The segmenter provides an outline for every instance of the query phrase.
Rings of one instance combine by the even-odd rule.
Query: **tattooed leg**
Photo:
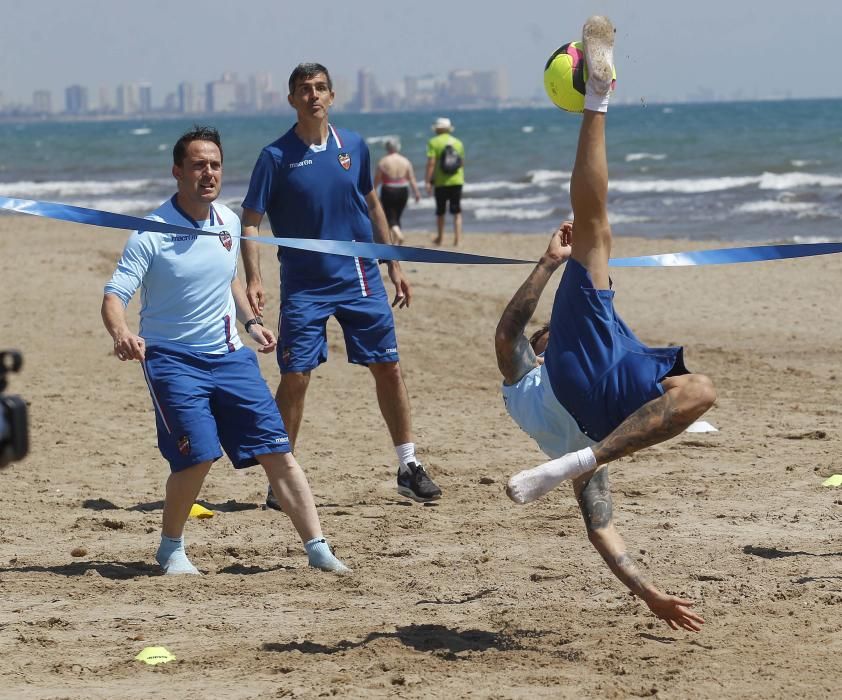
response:
[[[644,405],[630,416],[607,437],[592,447],[568,454],[512,476],[507,484],[506,493],[515,503],[522,504],[531,502],[543,496],[564,481],[593,473],[595,468],[635,452],[641,449],[667,440],[679,434],[707,410],[715,400],[713,386],[709,379],[702,375],[685,375],[680,377],[669,378],[663,382],[665,389],[664,395]]]
[[[633,453],[646,447],[663,442],[681,433],[712,406],[716,398],[712,382],[705,375],[691,374],[666,379],[663,383],[665,392],[662,396],[647,403],[628,417],[609,435],[592,448],[597,464],[602,465]]]

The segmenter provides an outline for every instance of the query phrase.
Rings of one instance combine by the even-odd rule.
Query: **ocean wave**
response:
[[[508,181],[488,181],[490,182],[469,183],[464,186],[463,191],[467,193],[478,192],[483,192],[506,189],[516,191],[526,189],[535,186],[531,183],[520,183]]]
[[[796,172],[786,173],[774,173],[764,172],[760,179],[759,189],[768,190],[784,190],[792,188],[816,186],[821,187],[842,187],[842,177],[838,176],[813,174],[809,173]]]
[[[817,208],[815,204],[800,202],[769,200],[763,200],[744,203],[734,209],[734,214],[767,214],[790,213],[799,213],[808,211]]]
[[[159,207],[162,203],[163,199],[141,199],[100,198],[96,199],[84,199],[74,200],[68,203],[76,206],[101,210],[108,212],[124,214],[131,214],[143,216]]]
[[[46,196],[63,197],[86,196],[105,196],[114,194],[140,192],[152,189],[166,189],[171,187],[171,180],[167,179],[154,180],[144,179],[145,180],[89,181],[48,181],[44,182],[22,181],[7,183],[0,183],[0,192],[5,196],[37,199]]]
[[[549,218],[556,210],[555,208],[543,209],[536,209],[504,208],[488,207],[474,210],[474,215],[477,220],[497,220],[501,219],[520,220],[534,220]]]
[[[799,244],[828,243],[842,242],[842,240],[838,237],[814,236],[805,236],[797,235],[792,237],[792,242]]]
[[[666,154],[656,154],[650,153],[643,152],[639,153],[630,153],[625,156],[625,162],[633,162],[643,160],[655,160],[660,161],[666,159]]]
[[[462,206],[469,208],[495,208],[543,204],[550,202],[552,198],[548,195],[537,195],[532,197],[492,198],[466,198],[462,200]]]
[[[654,220],[650,217],[635,215],[627,215],[609,212],[608,215],[609,223],[612,225],[623,224],[642,223]]]
[[[549,170],[543,169],[539,169],[537,170],[532,170],[527,172],[527,175],[532,183],[538,185],[543,185],[560,180],[569,180],[572,174],[570,171]]]
[[[396,135],[388,134],[383,135],[377,135],[365,138],[366,143],[370,145],[374,145],[384,143],[389,140],[393,140],[400,143],[400,138]]]
[[[548,195],[538,195],[527,197],[512,197],[508,198],[504,197],[499,198],[489,197],[462,198],[461,205],[463,210],[493,209],[500,209],[511,207],[525,206],[543,204],[550,202],[552,198]],[[435,208],[435,199],[431,197],[429,198],[422,198],[418,203],[410,202],[410,208],[422,210],[431,210]]]
[[[795,159],[790,161],[790,164],[794,167],[798,168],[802,168],[811,165],[821,165],[822,161],[818,160],[807,160]]]
[[[745,176],[743,177],[729,177],[686,179],[660,180],[616,180],[609,183],[609,189],[619,192],[632,194],[641,193],[663,193],[670,192],[690,194],[713,192],[745,187],[750,185],[757,184],[761,181],[761,177]]]

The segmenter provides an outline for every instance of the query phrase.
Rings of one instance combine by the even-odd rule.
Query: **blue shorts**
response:
[[[326,326],[329,317],[334,316],[341,326],[344,336],[348,362],[364,365],[386,362],[395,362],[399,360],[393,314],[384,288],[381,284],[374,286],[369,296],[348,296],[343,299],[323,299],[290,295],[282,302],[278,334],[277,357],[281,373],[310,371],[327,360],[328,352]]]
[[[664,394],[660,382],[667,376],[686,374],[681,347],[651,348],[642,343],[616,313],[613,304],[614,290],[595,290],[590,276],[583,266],[571,258],[567,263],[555,297],[550,324],[549,342],[544,356],[547,373],[555,396],[576,421],[583,433],[594,441],[603,440],[626,418],[643,405]]]
[[[147,347],[146,360],[142,363],[155,410],[159,449],[174,473],[199,463],[218,460],[222,455],[220,444],[237,470],[257,464],[256,455],[290,452],[289,439],[279,412],[267,385],[260,372],[255,353],[247,347],[225,354],[197,353],[162,345]]]

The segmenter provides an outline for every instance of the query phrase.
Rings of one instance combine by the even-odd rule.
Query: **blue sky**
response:
[[[505,68],[513,96],[540,95],[543,61],[559,44],[576,37],[586,16],[596,12],[610,14],[618,29],[618,97],[628,100],[674,100],[708,90],[722,97],[813,96],[842,96],[842,85],[838,79],[837,35],[842,27],[842,3],[819,0],[784,1],[712,0],[690,3],[677,0],[623,0],[596,2],[590,0],[450,1],[355,0],[351,2],[293,3],[280,0],[206,0],[198,4],[167,0],[22,0],[6,5],[0,31],[0,89],[6,101],[30,102],[33,89],[52,89],[54,104],[62,104],[64,87],[76,83],[88,86],[94,96],[100,86],[114,87],[119,81],[151,81],[156,104],[183,79],[203,83],[229,70],[239,73],[270,72],[281,85],[293,66],[304,59],[324,62],[334,74],[352,80],[359,68],[371,69],[385,88],[400,82],[403,76],[445,72],[454,68]]]

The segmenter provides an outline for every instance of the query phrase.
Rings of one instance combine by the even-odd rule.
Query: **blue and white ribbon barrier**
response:
[[[248,237],[249,240],[271,245],[327,254],[409,262],[464,264],[536,264],[534,260],[503,258],[465,253],[383,244],[331,240],[265,237]],[[769,245],[705,250],[610,259],[611,267],[675,267],[730,264],[808,257],[842,252],[842,242]],[[64,221],[118,229],[217,236],[216,232],[203,231],[190,227],[180,226],[122,214],[58,203],[12,198],[0,196],[0,209]]]

